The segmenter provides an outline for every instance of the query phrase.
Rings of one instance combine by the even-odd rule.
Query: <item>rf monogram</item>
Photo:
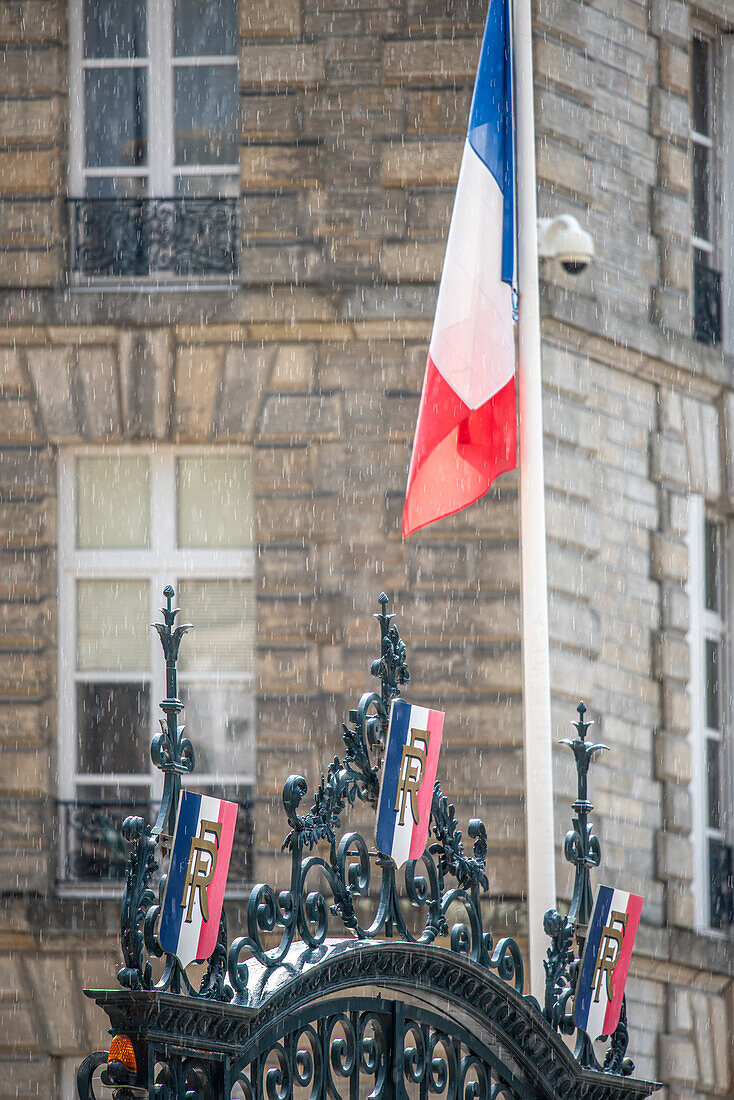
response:
[[[429,731],[411,728],[408,743],[403,746],[395,798],[394,812],[400,813],[399,825],[404,826],[406,806],[410,804],[410,811],[414,823],[418,825],[419,815],[417,800],[417,793],[420,788],[424,774],[430,738]]]
[[[207,886],[211,883],[216,868],[217,854],[222,828],[221,823],[202,819],[198,836],[192,837],[181,908],[188,907],[184,921],[189,924],[193,918],[193,907],[197,891],[199,895],[199,901],[202,917],[205,922],[209,919],[208,901],[206,891]],[[207,839],[208,835],[214,839]]]
[[[599,1002],[603,979],[605,981],[607,997],[611,1001],[613,997],[613,987],[612,980],[613,972],[621,954],[622,942],[628,919],[628,914],[612,910],[609,924],[603,928],[601,941],[592,978],[592,985],[595,989],[594,1001]]]

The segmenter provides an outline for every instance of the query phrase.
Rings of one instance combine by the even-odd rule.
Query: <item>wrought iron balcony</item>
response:
[[[719,272],[700,262],[694,262],[694,338],[700,342],[717,345],[721,340],[721,276]]]
[[[122,803],[118,801],[84,800],[58,802],[61,846],[59,882],[64,885],[90,886],[124,881],[129,849],[122,837],[122,824],[127,816],[139,816],[149,823],[155,822],[160,803],[145,801]],[[239,809],[237,827],[230,865],[230,885],[237,887],[252,881],[253,814],[251,801],[245,798],[238,800]]]
[[[238,264],[237,198],[208,197],[204,198],[139,198],[69,199],[70,238],[69,267],[73,273],[88,278],[172,278],[233,280]]]

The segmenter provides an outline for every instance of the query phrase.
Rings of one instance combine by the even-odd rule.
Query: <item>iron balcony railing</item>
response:
[[[719,272],[698,261],[694,265],[694,336],[700,342],[711,344],[719,344],[722,336],[721,325],[721,276]]]
[[[237,198],[208,197],[204,198],[146,198],[68,199],[70,231],[69,267],[72,273],[90,279],[117,278],[177,278],[234,281],[238,265]]]
[[[127,816],[138,816],[151,823],[155,821],[160,803],[142,800],[128,803],[98,800],[58,802],[60,837],[59,883],[66,886],[90,886],[124,881],[129,851],[122,837],[121,827]],[[253,812],[251,799],[245,797],[237,800],[239,808],[228,881],[230,886],[239,887],[252,882]]]

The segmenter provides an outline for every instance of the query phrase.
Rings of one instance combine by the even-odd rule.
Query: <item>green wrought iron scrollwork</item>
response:
[[[312,1097],[330,1096],[334,1100],[369,1094],[371,1100],[386,1100],[395,1094],[408,1095],[416,1086],[421,1095],[442,1095],[449,1100],[519,1100],[519,1095],[498,1072],[497,1060],[490,1061],[481,1045],[462,1029],[457,1036],[440,1025],[430,1014],[381,1004],[376,1008],[356,1009],[344,1003],[337,1010],[315,1022],[298,1018],[289,1036],[271,1041],[256,1057],[235,1062],[223,1082],[223,1095],[228,1096],[235,1083],[247,1099],[279,1100],[296,1094],[297,1087]]]
[[[433,793],[431,827],[437,842],[431,846],[430,851],[439,856],[439,871],[442,883],[445,875],[452,874],[464,889],[471,889],[478,886],[486,890],[489,884],[485,871],[487,849],[486,830],[480,819],[471,819],[468,829],[469,836],[474,839],[473,856],[469,857],[464,852],[461,831],[458,827],[454,807],[443,794],[440,783],[436,780]]]
[[[383,591],[378,598],[381,608],[381,612],[375,615],[381,630],[381,653],[379,658],[372,663],[371,674],[381,679],[381,694],[383,706],[383,721],[382,730],[383,738],[387,731],[387,725],[390,704],[394,698],[400,695],[400,686],[410,682],[410,676],[407,665],[407,654],[405,644],[400,637],[397,627],[393,624],[394,614],[386,611],[390,600]]]
[[[349,712],[349,725],[343,724],[343,739],[347,751],[343,761],[337,755],[330,764],[317,789],[310,812],[301,818],[292,811],[292,795],[284,793],[284,802],[292,828],[283,844],[283,850],[292,850],[296,835],[300,836],[303,844],[310,849],[323,840],[333,845],[341,822],[341,816],[347,805],[353,805],[357,798],[376,806],[379,794],[379,758],[373,762],[370,752],[384,746],[391,702],[400,695],[400,686],[410,682],[406,648],[393,621],[395,615],[386,611],[389,600],[384,592],[378,598],[382,610],[374,616],[381,628],[381,654],[371,665],[371,674],[381,680],[381,693],[367,692],[363,694],[356,709]]]
[[[150,886],[150,881],[158,866],[155,856],[156,841],[151,834],[151,827],[140,817],[127,817],[122,826],[122,837],[133,845],[126,872],[121,912],[121,944],[125,965],[116,975],[121,985],[132,989],[149,988],[151,984],[151,964],[144,960],[145,939],[143,925],[148,909],[155,899],[155,895]]]
[[[563,916],[553,908],[544,914],[544,930],[551,940],[544,965],[546,974],[544,1016],[553,1028],[568,1036],[577,1033],[574,1055],[581,1066],[624,1076],[634,1073],[634,1063],[625,1056],[628,1043],[626,1016],[626,1002],[624,997],[618,1026],[611,1038],[603,1066],[597,1060],[591,1036],[574,1024],[572,1008],[586,930],[592,915],[593,903],[590,870],[601,863],[601,846],[589,820],[593,807],[588,797],[588,776],[590,765],[598,754],[609,749],[607,745],[585,741],[591,723],[585,720],[587,709],[582,701],[577,706],[578,720],[573,724],[577,732],[577,738],[561,740],[573,753],[577,774],[577,797],[571,806],[576,815],[572,820],[573,827],[566,835],[564,845],[565,859],[575,867],[573,894],[568,915]],[[578,959],[573,949],[574,938],[578,944]]]
[[[573,941],[575,933],[575,924],[566,916],[562,916],[554,909],[549,909],[544,915],[544,930],[551,940],[544,966],[546,976],[544,1014],[550,1025],[564,1034],[572,1034],[574,1028],[573,1021],[567,1010],[569,1001],[575,989],[576,971],[578,966],[573,949]]]
[[[578,736],[574,739],[563,739],[560,743],[568,746],[573,753],[577,771],[578,795],[571,808],[577,816],[573,820],[573,828],[567,833],[564,843],[565,858],[575,866],[574,888],[568,918],[585,928],[592,915],[593,899],[590,876],[590,868],[599,866],[601,858],[600,844],[587,817],[594,809],[588,798],[587,780],[590,764],[598,753],[609,750],[607,745],[586,742],[586,735],[592,723],[585,721],[586,705],[581,701],[577,708],[579,719],[574,723]]]
[[[175,591],[169,584],[163,592],[167,605],[160,610],[165,622],[152,624],[159,636],[165,659],[166,673],[166,698],[159,704],[165,715],[165,720],[160,720],[161,731],[152,739],[151,754],[153,762],[164,774],[164,791],[158,818],[153,828],[153,834],[157,836],[164,832],[173,835],[181,787],[181,776],[195,771],[195,754],[191,741],[183,736],[185,727],[178,727],[178,716],[183,709],[183,704],[178,697],[177,680],[177,660],[182,638],[192,628],[190,624],[175,625],[179,610],[171,607]]]
[[[451,949],[496,972],[521,992],[524,980],[522,958],[515,942],[506,937],[495,944],[483,927],[479,892],[486,888],[486,832],[480,820],[470,821],[468,832],[474,843],[472,856],[465,854],[454,810],[436,782],[433,796],[431,826],[434,840],[420,861],[410,861],[403,872],[404,892],[410,904],[426,913],[423,930],[415,936],[406,924],[393,860],[372,850],[359,832],[340,833],[342,815],[358,799],[376,806],[379,793],[379,774],[391,703],[410,679],[406,651],[384,593],[379,596],[380,653],[370,670],[380,681],[380,692],[365,692],[343,728],[345,756],[335,756],[318,786],[308,813],[298,812],[309,789],[303,776],[291,775],[283,788],[283,804],[290,829],[282,845],[291,855],[290,887],[277,893],[269,884],[258,884],[250,894],[246,935],[235,939],[228,951],[226,923],[222,917],[217,944],[199,988],[195,989],[177,959],[162,950],[156,934],[166,877],[161,880],[157,901],[150,884],[158,866],[156,847],[170,844],[179,802],[182,776],[195,770],[195,750],[177,721],[183,708],[177,692],[177,661],[181,643],[189,625],[175,625],[179,612],[172,605],[175,590],[167,585],[161,623],[156,623],[166,662],[166,697],[160,705],[166,717],[151,747],[153,761],[164,773],[164,794],[156,824],[152,827],[139,818],[127,818],[122,834],[132,844],[122,905],[122,942],[125,965],[117,977],[124,986],[176,992],[223,1001],[247,997],[247,956],[271,970],[283,964],[296,938],[315,948],[325,942],[331,917],[336,917],[355,938],[366,940],[396,936],[408,942],[431,943],[438,937],[449,935]],[[376,911],[368,922],[359,919],[356,902],[365,907],[376,894]],[[153,982],[151,960],[165,956],[162,976]],[[466,916],[449,927],[446,913],[459,907]],[[446,877],[456,878],[457,887],[446,889]],[[379,873],[379,883],[372,890],[373,868]],[[329,848],[326,857],[317,850],[322,843]],[[273,947],[273,934],[280,932],[280,942]]]
[[[163,796],[156,823],[152,826],[139,817],[126,817],[122,827],[122,836],[131,846],[124,887],[121,912],[121,944],[125,965],[118,973],[118,981],[126,988],[167,990],[223,1000],[231,1000],[232,992],[224,983],[227,947],[226,922],[222,917],[218,940],[199,990],[195,989],[175,956],[165,953],[158,942],[156,931],[166,876],[161,879],[158,900],[150,884],[159,866],[156,856],[156,847],[164,842],[169,843],[174,830],[181,790],[181,777],[195,770],[195,753],[191,741],[183,735],[185,727],[178,725],[178,717],[184,707],[177,690],[177,663],[181,642],[191,624],[175,625],[179,610],[172,607],[175,590],[169,585],[164,588],[165,605],[161,610],[164,622],[152,624],[160,639],[166,665],[166,697],[159,703],[166,719],[160,721],[161,731],[152,739],[151,754],[152,761],[164,774]],[[154,982],[151,958],[162,958],[166,958],[162,976]]]
[[[449,949],[492,971],[522,994],[524,985],[523,959],[517,944],[509,936],[495,942],[483,924],[481,893],[488,889],[486,828],[479,819],[470,820],[467,832],[474,846],[468,854],[454,808],[436,781],[431,804],[430,844],[420,860],[408,861],[400,877],[391,858],[374,850],[357,831],[342,832],[342,817],[357,800],[377,806],[380,772],[391,703],[410,680],[406,650],[383,592],[379,597],[380,653],[370,669],[380,681],[380,691],[366,691],[342,728],[345,754],[335,756],[322,776],[307,813],[300,809],[309,792],[305,777],[291,774],[283,787],[283,804],[289,828],[282,847],[291,857],[289,889],[277,891],[265,882],[254,887],[248,900],[246,933],[229,942],[223,913],[217,944],[198,989],[194,987],[176,958],[163,952],[156,934],[166,877],[161,880],[157,900],[150,884],[158,868],[157,847],[170,845],[180,796],[181,777],[194,771],[195,752],[178,721],[183,706],[177,695],[177,659],[187,625],[176,625],[178,610],[172,607],[174,589],[166,586],[163,622],[156,624],[166,662],[166,697],[160,704],[166,718],[152,744],[152,759],[165,775],[163,801],[154,827],[137,817],[126,818],[122,834],[131,845],[122,905],[121,936],[125,964],[117,976],[124,987],[184,993],[191,997],[250,1004],[250,959],[270,973],[289,964],[288,955],[297,940],[312,948],[324,947],[333,917],[358,941],[396,938],[407,943],[428,944],[447,936]],[[573,950],[591,916],[590,868],[598,866],[602,851],[589,821],[588,772],[592,759],[607,746],[587,741],[586,707],[580,703],[576,739],[563,741],[572,749],[579,779],[573,827],[565,839],[565,855],[575,868],[574,892],[568,916],[549,909],[543,924],[552,942],[547,954],[544,1008],[529,996],[528,1003],[542,1014],[554,1030],[570,1035],[574,1030],[571,1008],[579,963]],[[579,1030],[575,1054],[580,1065],[626,1076],[634,1068],[625,1054],[628,1041],[624,1010],[602,1068],[597,1061],[590,1038]],[[407,926],[404,900],[423,915],[422,926]],[[153,982],[151,960],[166,956],[161,977]]]
[[[279,893],[266,883],[254,887],[248,907],[248,933],[234,941],[229,951],[229,980],[239,997],[247,997],[247,955],[269,969],[282,965],[297,937],[315,949],[323,944],[328,934],[330,915],[337,916],[355,938],[365,940],[396,936],[408,942],[431,943],[439,936],[448,935],[451,949],[490,969],[522,991],[524,980],[522,957],[516,943],[507,936],[495,944],[484,928],[479,893],[488,886],[485,868],[487,847],[485,827],[478,819],[470,822],[468,832],[474,843],[473,856],[465,854],[454,810],[436,782],[432,800],[431,827],[435,840],[420,860],[408,861],[403,874],[405,895],[415,909],[426,911],[423,929],[415,936],[408,927],[400,901],[396,868],[391,858],[370,850],[364,838],[354,831],[339,836],[342,813],[359,798],[376,806],[379,789],[379,770],[391,705],[409,679],[406,648],[387,608],[388,597],[380,594],[381,651],[370,671],[382,681],[380,693],[365,693],[343,729],[346,754],[343,760],[336,756],[323,776],[308,814],[298,812],[308,790],[303,776],[291,775],[283,788],[283,802],[290,829],[281,847],[292,854],[290,888]],[[355,902],[365,905],[376,895],[376,910],[367,923],[360,920]],[[447,912],[459,906],[466,917],[449,927]],[[329,846],[328,859],[314,851],[322,841]],[[457,888],[445,889],[446,876],[457,879]],[[372,889],[373,866],[379,873],[379,883]],[[272,934],[280,932],[280,941],[273,947]],[[329,905],[323,887],[333,896]],[[316,875],[322,888],[314,889]]]

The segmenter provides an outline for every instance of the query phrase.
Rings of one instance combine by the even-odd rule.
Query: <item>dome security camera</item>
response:
[[[589,265],[594,256],[594,241],[590,234],[583,229],[575,217],[567,214],[551,218],[539,218],[537,222],[538,232],[538,257],[558,260],[569,274],[578,275]]]

